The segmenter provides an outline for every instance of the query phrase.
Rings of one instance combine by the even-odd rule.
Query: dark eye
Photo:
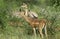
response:
[[[18,10],[21,11],[21,9]]]

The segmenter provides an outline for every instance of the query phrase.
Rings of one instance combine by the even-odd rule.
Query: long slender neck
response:
[[[27,8],[24,10],[26,11],[21,14],[23,17],[27,22],[31,22],[31,20],[28,16],[28,9]],[[24,14],[25,12],[25,16]]]
[[[28,22],[30,23],[31,21],[31,19],[23,14],[21,14],[24,19]]]
[[[28,16],[28,9],[26,7],[25,11],[25,15]]]

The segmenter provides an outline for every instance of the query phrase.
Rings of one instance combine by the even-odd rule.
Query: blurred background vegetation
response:
[[[60,0],[0,0],[0,39],[34,39],[34,38],[33,34],[32,29],[28,23],[22,18],[18,18],[18,17],[12,15],[12,12],[16,10],[17,10],[17,12],[20,7],[22,3],[24,3],[28,4],[30,10],[34,11],[38,14],[39,18],[38,16],[39,19],[44,18],[48,20],[49,21],[50,21],[48,24],[47,28],[48,32],[48,38],[51,39],[60,39]],[[37,39],[40,39],[39,34],[38,32],[37,37]],[[13,14],[15,14],[14,12]]]

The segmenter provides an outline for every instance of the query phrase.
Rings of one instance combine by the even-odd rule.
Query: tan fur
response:
[[[38,27],[38,29],[42,38],[43,38],[43,34],[42,31],[44,27],[46,38],[47,36],[47,32],[45,24],[46,26],[46,20],[44,19],[39,20],[37,19],[33,19],[24,15],[24,13],[20,13],[20,14],[31,26],[33,29],[35,37],[36,35],[36,27]]]

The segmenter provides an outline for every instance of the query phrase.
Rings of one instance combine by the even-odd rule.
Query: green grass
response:
[[[28,28],[29,26],[28,27],[24,25],[22,26],[7,26],[5,30],[1,32],[3,33],[0,33],[0,39],[41,39],[40,34],[39,36],[38,32],[36,38],[33,33],[31,34],[32,33],[28,34],[29,30],[31,31],[32,30]],[[48,34],[48,39],[60,39],[60,32],[55,33],[57,34],[51,35],[53,34]],[[44,39],[47,39],[45,37],[44,35]],[[25,27],[24,28],[24,26],[25,26]]]
[[[20,0],[17,1],[16,0],[8,0],[8,1],[7,0],[0,0],[0,39],[35,39],[36,38],[36,39],[41,39],[41,37],[39,36],[39,33],[37,33],[37,36],[35,37],[34,34],[33,35],[32,29],[29,24],[23,18],[16,18],[16,17],[13,17],[11,16],[12,15],[12,11],[14,11],[16,9],[18,10],[17,8],[20,8],[21,3],[23,2]],[[34,3],[28,3],[28,4],[30,8],[29,9],[35,12],[38,14],[38,17],[39,19],[44,18],[52,22],[51,23],[48,23],[47,30],[48,30],[48,39],[60,39],[60,6],[56,6],[55,4],[54,6],[47,6],[47,5],[42,5],[41,3],[43,3],[44,4],[44,0],[41,0],[41,3],[39,3],[39,4],[37,3],[38,5],[34,4],[35,2]],[[13,25],[9,25],[9,23],[10,21],[13,22]],[[18,25],[18,23],[17,22],[21,22],[22,25]],[[44,36],[44,39],[46,39],[46,37]],[[50,4],[49,2],[48,4]],[[15,24],[15,23],[17,23]],[[40,1],[39,1],[40,2]],[[40,5],[41,4],[41,5]]]

